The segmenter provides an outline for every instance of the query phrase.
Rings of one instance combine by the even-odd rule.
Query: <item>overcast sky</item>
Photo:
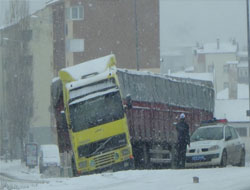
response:
[[[160,28],[161,50],[164,51],[169,47],[181,44],[194,44],[197,42],[215,42],[218,37],[222,42],[227,41],[231,38],[235,38],[240,43],[240,47],[246,46],[247,39],[246,8],[246,0],[160,0]],[[33,11],[42,7],[47,0],[31,0],[31,10]],[[6,8],[7,0],[0,0],[0,21],[2,26]]]

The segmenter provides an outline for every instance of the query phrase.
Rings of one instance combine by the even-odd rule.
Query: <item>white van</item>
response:
[[[58,146],[54,144],[49,144],[47,145],[42,145],[40,146],[39,161],[39,167],[40,173],[44,173],[46,170],[49,174],[51,170],[57,173],[56,175],[58,175],[60,171],[60,159]]]

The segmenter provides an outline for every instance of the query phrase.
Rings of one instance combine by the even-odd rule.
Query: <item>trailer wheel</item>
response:
[[[177,151],[175,146],[172,146],[171,151],[171,168],[175,169],[176,167],[177,169]]]

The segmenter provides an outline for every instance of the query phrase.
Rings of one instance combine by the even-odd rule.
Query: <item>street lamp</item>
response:
[[[138,41],[138,29],[137,14],[137,4],[136,0],[134,0],[134,9],[135,13],[134,11],[135,21],[135,26],[136,36],[135,34],[136,38],[136,64],[137,70],[141,69],[139,67],[139,55],[138,50],[139,52]]]
[[[247,110],[247,116],[250,116],[250,41],[249,26],[249,0],[246,0],[247,14],[247,39],[248,45],[247,43],[248,49],[248,71],[249,87],[249,110]]]

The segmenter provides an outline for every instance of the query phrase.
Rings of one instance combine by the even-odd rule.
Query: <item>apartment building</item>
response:
[[[63,39],[65,40],[60,46],[58,41],[54,46],[57,52],[54,52],[54,64],[63,66],[62,63],[64,62],[66,66],[74,65],[85,61],[91,59],[103,56],[112,53],[116,55],[118,67],[132,69],[159,68],[160,64],[159,35],[159,1],[143,0],[129,0],[125,1],[119,0],[110,0],[106,1],[96,0],[61,0],[55,1],[50,4],[53,8],[54,23],[56,22],[59,24],[54,25],[54,39]],[[64,54],[60,52],[65,52],[65,57]],[[66,44],[64,47],[61,45]]]
[[[195,48],[194,51],[194,72],[210,72],[214,74],[214,83],[215,91],[218,92],[230,86],[229,82],[237,83],[237,81],[232,81],[232,79],[237,80],[237,76],[232,76],[232,74],[237,75],[237,72],[233,72],[235,71],[235,65],[237,65],[237,55],[238,47],[236,42],[221,43],[219,39],[218,38],[216,43],[208,43],[201,46]]]

